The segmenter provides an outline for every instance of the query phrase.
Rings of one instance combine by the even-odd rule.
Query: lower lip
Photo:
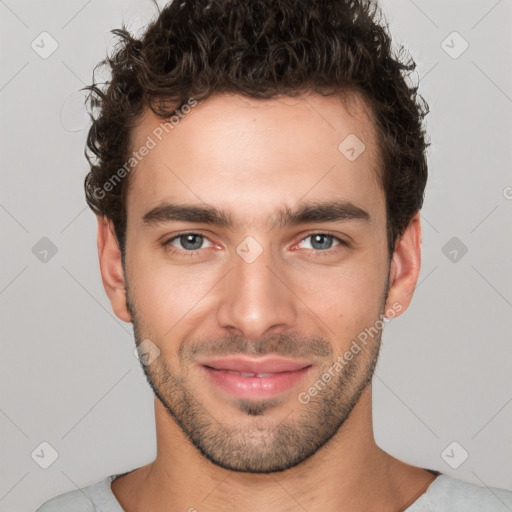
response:
[[[309,366],[299,370],[275,373],[274,375],[266,377],[244,377],[227,373],[227,371],[214,369],[206,366],[202,366],[210,380],[216,385],[233,397],[249,399],[264,399],[274,397],[288,390],[293,387],[308,373],[312,366]]]

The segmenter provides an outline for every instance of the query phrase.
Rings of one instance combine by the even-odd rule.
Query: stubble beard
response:
[[[234,471],[250,473],[272,473],[286,470],[303,462],[312,456],[339,432],[373,377],[378,358],[382,334],[381,329],[350,361],[344,361],[342,368],[330,381],[304,404],[294,395],[283,404],[278,414],[264,414],[277,409],[283,403],[279,398],[267,400],[236,400],[231,403],[242,420],[237,424],[227,424],[220,413],[209,409],[194,393],[194,387],[187,376],[185,360],[191,361],[184,341],[179,351],[183,358],[180,365],[182,372],[172,371],[167,361],[161,355],[148,365],[141,363],[146,378],[155,395],[188,439],[207,460],[220,467]],[[150,334],[148,328],[143,329],[127,287],[127,306],[131,316],[137,347]],[[283,354],[275,348],[283,346],[281,338],[277,337],[259,346],[251,352],[262,355],[274,351]],[[333,368],[333,356],[318,371],[316,377],[304,383],[304,392],[315,382],[320,382],[323,375]],[[333,354],[332,345],[324,338],[315,338],[311,343],[315,346]],[[241,349],[232,353],[247,353],[243,339],[231,336],[229,342]],[[388,289],[388,283],[381,305],[380,319],[383,315]],[[290,346],[290,339],[285,337],[284,342]],[[304,352],[304,344],[301,340],[299,345]],[[158,347],[161,340],[153,340]]]

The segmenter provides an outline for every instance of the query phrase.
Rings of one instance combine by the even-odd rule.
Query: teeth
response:
[[[226,372],[232,375],[234,375],[244,377],[258,377],[260,378],[273,376],[275,374],[273,373],[260,373],[240,372],[236,371],[226,370]]]

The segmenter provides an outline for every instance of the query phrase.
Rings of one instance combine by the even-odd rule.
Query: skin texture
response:
[[[431,483],[434,475],[392,458],[375,444],[372,426],[370,381],[380,348],[381,329],[307,404],[297,398],[319,380],[359,335],[385,316],[398,316],[408,308],[420,270],[421,231],[418,213],[412,220],[389,261],[387,256],[385,198],[378,179],[379,160],[371,115],[358,95],[346,101],[314,95],[257,100],[226,93],[200,103],[146,155],[129,177],[125,270],[109,220],[98,217],[98,247],[102,278],[114,312],[122,320],[133,323],[137,344],[148,338],[160,352],[155,361],[142,367],[156,396],[157,458],[151,463],[114,481],[111,488],[126,512],[175,510],[292,511],[396,511],[404,508]],[[229,354],[276,355],[309,362],[313,366],[297,386],[271,400],[235,400],[207,381],[198,359]],[[368,213],[369,219],[332,220],[270,227],[280,210],[314,202],[347,200]],[[144,223],[144,214],[166,202],[213,207],[226,211],[236,223],[231,227],[198,222],[172,221]],[[141,147],[161,122],[148,109],[132,134],[133,149]],[[365,143],[366,150],[352,162],[338,150],[339,144],[352,133]],[[262,251],[250,264],[236,250],[249,235]],[[204,236],[188,242],[176,236],[191,232]],[[313,234],[328,233],[315,242]]]

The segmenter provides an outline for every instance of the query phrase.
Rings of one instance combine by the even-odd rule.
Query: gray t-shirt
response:
[[[512,491],[490,487],[481,487],[452,477],[445,474],[440,474],[417,500],[403,512],[512,512]],[[78,490],[70,491],[52,498],[41,505],[35,512],[124,512],[111,490],[110,484],[115,479],[124,474],[111,475],[102,480]]]

